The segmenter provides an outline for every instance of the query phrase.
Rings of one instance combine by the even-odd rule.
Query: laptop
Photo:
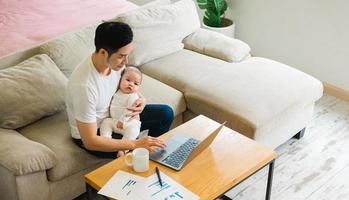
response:
[[[195,139],[188,135],[179,133],[176,134],[164,142],[168,145],[164,148],[158,148],[155,152],[151,152],[149,156],[151,160],[152,160],[166,166],[178,171],[198,155],[211,144],[218,134],[223,127],[226,122],[224,122],[216,129],[211,133],[202,141]]]

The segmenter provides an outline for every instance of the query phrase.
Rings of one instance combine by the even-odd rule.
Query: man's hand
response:
[[[127,111],[126,116],[130,117],[130,119],[133,119],[142,112],[146,104],[146,99],[142,96],[136,100],[132,106],[133,107],[128,108],[128,113]]]
[[[139,148],[142,147],[147,149],[151,152],[154,152],[158,147],[162,148],[166,147],[166,144],[161,140],[160,139],[149,136],[146,136],[146,137],[139,139],[135,141],[135,148]]]

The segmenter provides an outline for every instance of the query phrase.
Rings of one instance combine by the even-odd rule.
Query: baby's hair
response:
[[[142,73],[137,67],[132,65],[128,65],[128,66],[124,68],[125,69],[121,72],[121,76],[122,76],[129,71],[131,71],[135,72],[139,74],[141,79],[140,82],[142,82]]]

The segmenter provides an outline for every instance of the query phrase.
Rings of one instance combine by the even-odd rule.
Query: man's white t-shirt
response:
[[[86,123],[96,123],[99,128],[100,124],[103,119],[109,117],[109,108],[111,100],[117,88],[121,75],[121,70],[117,71],[111,70],[110,75],[103,75],[99,73],[93,64],[91,55],[81,63],[77,67],[70,76],[67,88],[66,100],[66,104],[72,138],[81,139],[79,132],[76,125],[76,120]]]

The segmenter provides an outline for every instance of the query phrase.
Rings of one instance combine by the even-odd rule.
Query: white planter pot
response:
[[[229,19],[225,19],[225,20],[229,20],[232,24],[228,26],[224,27],[211,27],[206,25],[202,23],[202,27],[206,29],[210,30],[226,35],[226,36],[234,38],[235,36],[235,23],[234,23],[230,20]]]

